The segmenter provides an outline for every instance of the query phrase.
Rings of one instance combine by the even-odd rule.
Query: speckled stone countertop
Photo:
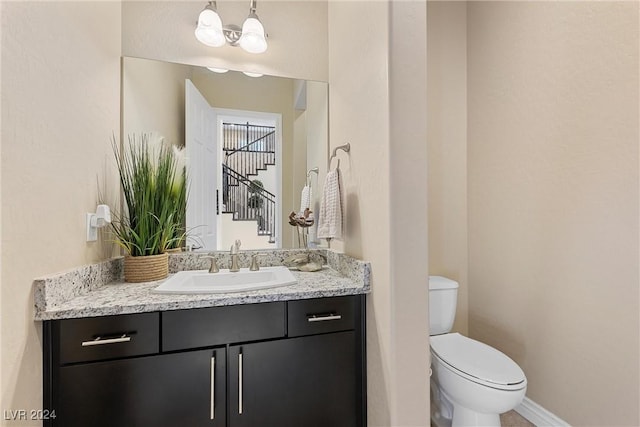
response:
[[[35,320],[46,320],[87,317],[220,306],[362,294],[370,292],[370,264],[330,250],[319,249],[310,251],[313,257],[321,256],[326,257],[327,263],[321,271],[315,272],[292,271],[298,282],[289,286],[244,292],[215,294],[157,294],[152,292],[162,281],[143,283],[127,283],[122,280],[123,260],[118,258],[39,278],[34,280]],[[210,261],[200,258],[207,253],[180,253],[170,255],[169,265],[171,274],[183,270],[195,270],[206,269]],[[252,254],[257,252],[265,254],[260,263],[265,266],[281,265],[287,257],[304,251],[298,250],[241,251],[240,264],[247,267]],[[228,264],[228,252],[214,252],[221,266]]]

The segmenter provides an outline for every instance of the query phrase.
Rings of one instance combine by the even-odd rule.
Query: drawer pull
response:
[[[339,320],[343,317],[342,316],[338,314],[329,314],[331,315],[326,315],[322,316],[312,315],[307,318],[308,322],[317,322],[326,321]]]
[[[214,421],[215,415],[215,356],[211,358],[211,383],[210,404],[210,419]]]
[[[103,339],[99,336],[94,339],[95,340],[81,342],[83,347],[99,345],[103,345],[110,344],[127,342],[131,341],[131,337],[124,334],[122,336],[115,338]]]
[[[239,365],[238,376],[239,385],[238,392],[239,390],[238,397],[239,398],[238,405],[238,413],[241,415],[243,412],[243,356],[241,350],[238,356],[238,367]]]

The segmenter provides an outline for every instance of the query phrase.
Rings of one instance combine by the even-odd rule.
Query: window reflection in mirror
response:
[[[236,239],[242,240],[242,249],[288,248],[319,245],[315,238],[315,227],[303,229],[289,225],[288,214],[301,211],[301,192],[307,183],[311,188],[310,210],[318,212],[322,184],[327,168],[328,144],[328,83],[269,76],[250,77],[240,72],[215,73],[207,68],[145,59],[124,57],[122,73],[122,135],[125,140],[130,134],[153,133],[176,145],[186,147],[188,157],[190,186],[187,213],[187,226],[190,231],[189,245],[201,250],[228,250]],[[317,166],[319,174],[307,172]]]

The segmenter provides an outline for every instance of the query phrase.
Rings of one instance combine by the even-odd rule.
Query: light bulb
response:
[[[223,74],[221,73],[226,73],[229,71],[228,69],[212,67],[205,67],[209,70],[213,72]]]
[[[256,78],[261,77],[264,75],[260,73],[259,73],[244,71],[243,72],[244,74],[250,77]]]
[[[264,53],[267,49],[267,44],[265,36],[264,28],[255,13],[251,13],[245,21],[244,21],[242,29],[242,35],[239,41],[240,46],[246,51],[250,53]]]
[[[223,46],[226,42],[223,32],[221,18],[211,4],[208,4],[205,8],[199,15],[197,27],[195,33],[196,38],[202,43],[208,46],[215,47]]]

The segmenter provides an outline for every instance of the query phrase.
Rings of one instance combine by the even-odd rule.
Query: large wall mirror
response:
[[[242,249],[287,248],[318,245],[314,226],[302,228],[289,225],[290,212],[299,212],[304,208],[301,194],[312,193],[308,203],[311,211],[318,212],[321,184],[326,174],[328,151],[328,83],[271,76],[249,76],[241,72],[214,70],[202,67],[137,58],[124,57],[122,63],[122,136],[126,141],[130,135],[153,134],[186,149],[190,184],[187,212],[187,227],[191,230],[188,245],[200,250],[228,250],[236,239],[242,240]]]

